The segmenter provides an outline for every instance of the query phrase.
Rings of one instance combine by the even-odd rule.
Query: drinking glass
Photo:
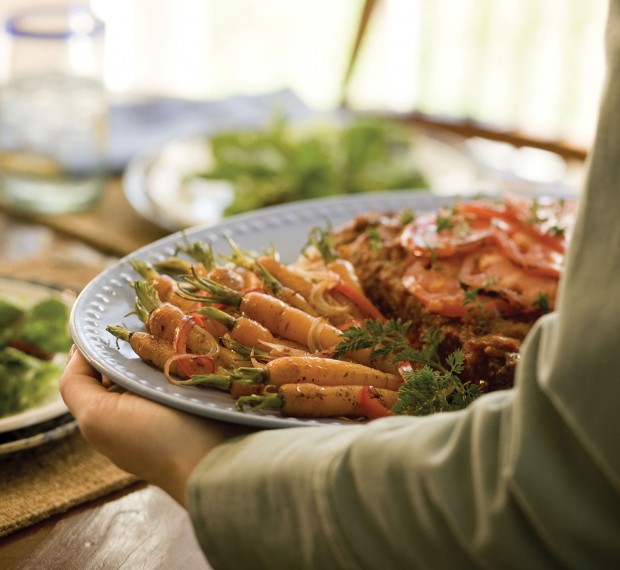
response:
[[[0,68],[4,67],[4,80],[0,88],[0,203],[7,209],[33,213],[50,214],[73,212],[87,209],[101,197],[104,188],[107,110],[107,100],[103,82],[104,25],[85,5],[69,5],[27,9],[9,16],[4,23],[4,48]]]

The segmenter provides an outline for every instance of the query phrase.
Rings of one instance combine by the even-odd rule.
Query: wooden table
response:
[[[108,569],[163,568],[203,569],[210,568],[196,540],[186,511],[156,487],[139,482],[122,491],[74,508],[62,515],[57,515],[0,539],[0,569],[71,569],[104,568]],[[145,220],[133,211],[125,199],[118,179],[109,183],[103,200],[93,209],[81,214],[21,219],[0,212],[0,274],[42,279],[53,270],[54,278],[69,286],[78,287],[84,284],[105,265],[145,244],[165,235],[164,231]]]

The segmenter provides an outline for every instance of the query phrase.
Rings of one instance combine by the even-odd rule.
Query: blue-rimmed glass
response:
[[[31,8],[24,10],[9,17],[5,24],[5,29],[11,36],[45,40],[65,40],[74,37],[92,37],[102,33],[105,27],[104,22],[95,16],[87,7],[79,5],[71,5],[64,8],[55,7]]]
[[[6,76],[0,91],[0,204],[10,209],[40,213],[61,213],[82,210],[92,205],[102,195],[103,185],[107,102],[103,82],[104,23],[82,4],[24,9],[7,17],[3,27],[6,49],[4,55]]]

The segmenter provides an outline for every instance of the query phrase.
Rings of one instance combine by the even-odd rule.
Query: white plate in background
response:
[[[126,198],[134,209],[148,220],[171,232],[198,225],[217,222],[222,219],[222,212],[233,201],[234,189],[230,182],[223,180],[209,180],[194,177],[196,173],[207,171],[212,167],[212,158],[206,137],[188,137],[171,140],[159,149],[141,155],[130,162],[123,177],[123,186]],[[466,193],[468,189],[474,188],[479,177],[478,166],[467,154],[448,142],[422,134],[414,136],[412,143],[412,157],[430,187],[441,194]]]
[[[22,280],[7,278],[0,278],[0,298],[23,308],[28,308],[36,303],[52,296],[62,299],[70,308],[75,297],[74,293],[70,291],[63,291],[49,286]],[[50,420],[60,416],[68,411],[57,389],[52,389],[47,399],[39,404],[25,410],[6,416],[0,417],[0,433],[20,429]],[[55,357],[59,364],[63,364],[66,358],[65,354],[59,354]]]

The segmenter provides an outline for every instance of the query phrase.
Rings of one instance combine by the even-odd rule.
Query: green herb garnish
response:
[[[547,293],[543,292],[539,292],[539,294],[533,303],[534,307],[539,310],[543,313],[548,313],[550,309],[549,297]]]
[[[444,360],[439,356],[439,349],[443,336],[437,331],[432,329],[427,332],[422,348],[418,350],[411,348],[406,333],[412,323],[392,319],[385,322],[367,320],[359,327],[353,327],[341,333],[343,340],[336,347],[336,357],[358,350],[371,348],[371,357],[389,357],[393,363],[404,362],[422,366],[402,374],[405,380],[398,391],[399,399],[392,411],[399,414],[424,415],[436,412],[461,409],[481,394],[480,387],[467,382],[463,383],[459,377],[464,367],[462,350],[456,350]]]

